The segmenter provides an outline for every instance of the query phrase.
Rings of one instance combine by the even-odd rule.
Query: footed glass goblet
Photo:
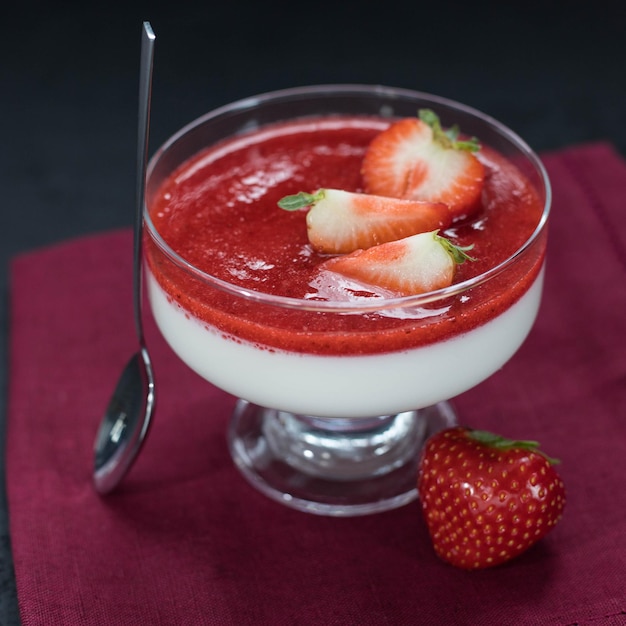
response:
[[[427,94],[402,89],[354,85],[330,85],[283,90],[236,102],[206,114],[176,133],[152,158],[147,179],[145,261],[149,299],[159,330],[178,356],[206,380],[239,398],[227,435],[234,462],[252,485],[276,501],[310,513],[339,516],[363,515],[393,508],[416,499],[416,470],[421,446],[428,435],[457,421],[449,400],[489,377],[513,356],[532,328],[541,299],[550,197],[549,179],[538,157],[517,135],[490,117],[458,103]],[[348,281],[333,280],[318,270],[326,258],[307,245],[306,211],[284,212],[275,203],[285,195],[335,186],[363,192],[360,164],[370,140],[396,118],[411,117],[424,107],[436,112],[445,128],[457,124],[465,135],[479,137],[486,174],[480,210],[442,232],[461,245],[473,245],[473,261],[460,266],[452,286],[407,297]]]

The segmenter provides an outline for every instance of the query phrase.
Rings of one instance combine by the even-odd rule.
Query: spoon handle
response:
[[[142,258],[143,212],[145,200],[145,186],[148,151],[150,112],[155,35],[149,22],[145,21],[143,25],[141,47],[139,91],[137,156],[136,197],[136,208],[134,228],[134,252],[133,273],[134,287],[134,310],[135,324],[140,344],[144,345],[143,326],[141,318],[142,274],[141,268]]]

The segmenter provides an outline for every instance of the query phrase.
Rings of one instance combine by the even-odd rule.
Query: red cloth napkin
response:
[[[626,622],[626,491],[624,487],[626,445],[626,165],[609,146],[595,143],[544,156],[555,190],[545,299],[534,331],[517,355],[497,375],[454,401],[464,423],[511,436],[540,439],[548,453],[559,458],[569,500],[563,521],[549,536],[517,560],[496,569],[469,573],[447,566],[434,555],[416,502],[392,512],[351,519],[323,518],[295,511],[267,499],[248,486],[229,459],[224,433],[235,400],[199,379],[174,357],[151,324],[147,331],[159,384],[159,404],[151,433],[133,470],[120,490],[103,499],[91,487],[92,445],[98,423],[120,371],[135,346],[131,309],[131,234],[125,231],[85,238],[21,256],[13,262],[7,477],[11,534],[22,624],[272,624],[617,624]]]

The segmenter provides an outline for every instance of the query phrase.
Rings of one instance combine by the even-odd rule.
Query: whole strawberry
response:
[[[498,565],[519,555],[547,534],[561,518],[565,503],[565,486],[552,465],[556,462],[538,451],[538,442],[508,440],[488,432],[457,427],[444,430],[431,437],[426,443],[419,466],[418,489],[425,518],[435,550],[439,557],[455,566],[466,569],[478,569]]]

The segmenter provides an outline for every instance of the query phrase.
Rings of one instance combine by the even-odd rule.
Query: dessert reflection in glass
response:
[[[544,168],[532,150],[509,129],[477,111],[446,99],[407,90],[370,86],[338,85],[290,89],[243,100],[213,111],[180,130],[152,158],[147,179],[145,260],[149,300],[160,331],[179,357],[206,380],[239,398],[228,432],[232,458],[249,481],[267,495],[291,507],[318,514],[342,516],[359,515],[395,508],[415,499],[418,454],[426,435],[457,421],[448,400],[478,384],[499,369],[517,350],[531,329],[540,304],[551,192]],[[285,196],[327,188],[368,193],[363,161],[371,142],[397,119],[416,117],[418,110],[435,111],[445,129],[458,124],[465,137],[477,136],[482,148],[475,154],[485,171],[477,208],[437,230],[457,246],[470,251],[472,259],[456,267],[451,285],[408,294],[333,271],[327,261],[338,256],[312,247],[307,228],[307,207],[287,212],[277,205]]]

